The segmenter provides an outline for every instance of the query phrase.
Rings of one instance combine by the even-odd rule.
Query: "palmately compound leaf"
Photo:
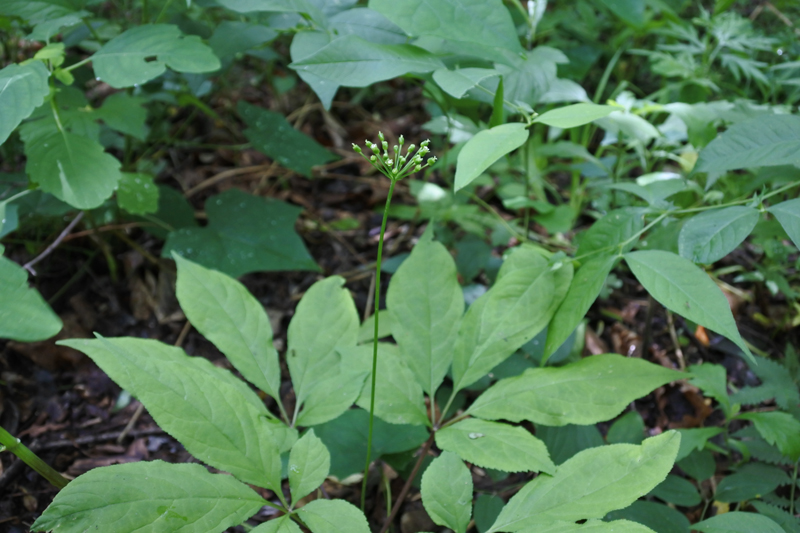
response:
[[[107,466],[91,470],[72,481],[58,493],[52,503],[31,527],[31,531],[52,531],[56,533],[76,533],[92,530],[132,533],[143,531],[182,531],[186,533],[210,533],[221,532],[239,524],[257,512],[266,502],[252,489],[228,475],[209,473],[205,467],[197,464],[171,464],[160,461],[152,461]]]
[[[0,117],[0,145],[4,143],[13,130],[38,107],[43,103],[50,90],[48,83],[49,73],[43,63],[39,61],[33,61],[25,65],[10,65],[0,70]]]
[[[549,426],[562,426],[568,424],[593,424],[614,418],[632,401],[649,393],[656,388],[669,382],[685,378],[686,374],[675,371],[635,358],[629,358],[614,354],[600,354],[560,367],[535,368],[527,370],[521,375],[501,380],[491,387],[478,398],[467,411],[474,416],[491,420],[501,419],[516,422],[526,420]]]
[[[109,41],[96,53],[92,56],[92,64],[97,77],[115,88],[123,88],[143,84],[165,72],[167,67],[179,72],[194,73],[212,72],[220,68],[219,60],[208,46],[202,43],[199,37],[183,35],[177,26],[166,24],[153,24],[134,27]]]
[[[597,447],[580,452],[557,468],[554,477],[541,475],[530,482],[510,500],[488,533],[520,531],[545,525],[555,521],[573,522],[584,519],[601,518],[611,511],[624,508],[649,492],[663,481],[673,466],[680,442],[680,435],[674,431],[669,431],[661,435],[647,439],[641,445],[619,444]]]
[[[46,303],[37,290],[28,287],[28,275],[26,271],[15,263],[4,257],[0,257],[0,338],[10,339],[22,342],[31,342],[43,340],[52,337],[60,331],[63,325],[61,320]],[[0,255],[3,249],[0,245]]]
[[[242,481],[274,490],[280,490],[281,466],[278,445],[270,427],[266,408],[257,409],[247,394],[230,382],[236,378],[227,371],[213,366],[207,359],[187,356],[182,350],[149,339],[121,338],[109,339],[102,339],[62,341],[62,344],[85,353],[122,387],[139,399],[162,429],[180,441],[192,455],[212,466],[231,473]]]
[[[421,48],[409,44],[391,45],[382,45],[369,42],[355,35],[348,35],[335,39],[314,53],[289,65],[299,73],[304,72],[310,73],[342,86],[351,87],[365,87],[377,82],[394,78],[410,73],[421,73],[430,72],[444,66],[441,60]]]
[[[546,445],[524,428],[476,419],[468,419],[446,427],[436,432],[436,444],[440,448],[457,454],[466,461],[481,467],[513,472],[543,472],[553,474],[556,467],[551,460]]]
[[[79,209],[89,209],[97,207],[110,197],[116,188],[121,177],[119,169],[121,165],[116,158],[106,153],[102,145],[91,139],[77,134],[64,131],[38,137],[26,142],[25,151],[27,158],[26,171],[32,181],[39,184],[42,190]]]
[[[458,533],[465,533],[472,513],[472,496],[473,488],[472,475],[462,460],[454,453],[446,451],[429,465],[422,476],[421,485],[421,494],[424,508],[436,524],[447,527]]]
[[[692,529],[705,533],[750,533],[754,532],[763,533],[784,533],[784,529],[770,518],[760,514],[734,511],[715,516],[692,525]]]
[[[286,358],[292,379],[298,407],[305,401],[316,385],[327,377],[335,374],[338,369],[341,358],[336,349],[347,349],[356,345],[359,326],[359,319],[351,294],[343,287],[345,280],[338,276],[333,276],[315,283],[305,294],[298,305],[288,329],[288,346]]]
[[[599,105],[591,103],[578,103],[548,111],[536,117],[533,121],[535,123],[542,123],[546,125],[563,129],[571,128],[587,124],[593,121],[607,116],[611,113],[620,109],[616,107],[605,105]]]
[[[371,533],[365,516],[358,508],[343,500],[329,500],[321,499],[310,502],[296,512],[303,522],[308,526],[312,533],[340,533],[345,531],[349,533]]]
[[[392,277],[387,294],[387,305],[393,327],[392,334],[400,348],[403,358],[413,372],[425,393],[432,397],[441,384],[451,364],[453,355],[452,349],[463,314],[464,306],[463,292],[459,283],[455,262],[445,247],[440,243],[433,241],[433,229],[431,224],[414,247],[410,255],[401,265]]]
[[[752,360],[753,356],[739,333],[727,300],[719,288],[703,271],[688,260],[673,253],[657,250],[648,250],[627,253],[624,257],[629,267],[643,287],[660,303],[669,310],[728,338]]]
[[[482,81],[488,78],[501,75],[498,71],[493,69],[477,68],[467,68],[451,70],[445,68],[436,70],[433,74],[433,79],[443,90],[455,98],[461,98],[470,90],[477,86]]]
[[[782,226],[796,247],[800,248],[800,198],[779,203],[770,207],[768,211],[773,214]]]
[[[751,207],[741,206],[733,206],[725,208],[710,210],[697,215],[686,221],[679,234],[678,245],[680,255],[696,263],[711,264],[726,256],[741,244],[752,231],[759,219],[759,212]]]
[[[271,324],[263,307],[240,282],[224,274],[205,268],[175,254],[178,270],[176,293],[182,309],[193,326],[219,349],[242,375],[246,379],[280,402],[280,372],[278,354],[273,345]]]
[[[123,172],[118,185],[117,200],[120,207],[129,213],[137,215],[142,215],[155,213],[158,209],[159,190],[155,183],[152,175],[141,173],[131,173]]]
[[[206,227],[184,227],[170,233],[162,251],[162,257],[170,257],[172,251],[203,266],[218,270],[234,277],[258,271],[303,270],[318,271],[318,267],[309,254],[301,238],[294,230],[295,220],[302,209],[277,200],[250,195],[238,190],[230,190],[206,200],[205,208],[209,221]]]
[[[571,262],[551,266],[544,257],[532,255],[526,266],[511,271],[507,268],[502,269],[494,286],[471,305],[462,321],[454,347],[453,375],[456,391],[475,382],[529,341],[547,325],[566,294],[573,275]]]
[[[287,514],[279,518],[265,522],[251,530],[251,533],[302,533],[302,530],[291,519]]]
[[[523,145],[528,138],[528,132],[524,123],[512,123],[497,126],[480,132],[470,139],[462,148],[458,155],[455,182],[455,190],[457,191],[467,186],[484,172],[488,168],[502,157]]]
[[[752,421],[758,431],[766,441],[777,446],[781,453],[796,462],[800,457],[800,422],[790,414],[777,411],[767,412],[747,413],[739,415],[737,418]]]
[[[290,452],[288,467],[288,474],[293,506],[302,498],[318,488],[328,475],[330,468],[330,453],[320,439],[311,430],[297,441]]]

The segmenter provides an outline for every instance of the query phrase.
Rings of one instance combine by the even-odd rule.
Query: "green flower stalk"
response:
[[[371,459],[377,366],[379,320],[380,285],[382,254],[385,231],[391,199],[396,182],[408,176],[432,165],[436,162],[437,158],[432,156],[423,161],[424,157],[429,153],[429,140],[423,141],[414,153],[415,145],[410,144],[404,156],[402,152],[404,138],[401,134],[398,140],[398,144],[392,147],[394,155],[390,157],[388,143],[379,131],[380,146],[366,139],[365,144],[373,154],[369,156],[365,155],[361,147],[353,143],[353,150],[359,154],[380,172],[390,179],[390,186],[386,201],[380,232],[377,256],[374,307],[374,330],[372,372],[367,452],[363,479],[362,483],[361,506],[362,512],[365,507],[368,472]]]

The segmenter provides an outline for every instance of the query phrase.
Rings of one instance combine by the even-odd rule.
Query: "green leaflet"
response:
[[[604,520],[612,520],[617,524],[621,519],[628,520],[628,524],[642,525],[643,530],[636,529],[631,531],[643,531],[663,533],[688,533],[690,529],[690,523],[687,517],[680,511],[672,507],[651,501],[637,500],[627,508],[610,512]]]
[[[139,26],[126,31],[108,42],[91,58],[96,76],[113,87],[120,88],[143,84],[165,72],[167,67],[180,72],[194,73],[211,72],[220,68],[219,61],[210,48],[201,42],[198,36],[184,36],[176,25],[156,24]],[[154,61],[147,61],[152,57],[156,57]]]
[[[741,414],[736,418],[752,421],[758,431],[764,438],[768,442],[777,446],[783,455],[790,457],[795,463],[800,457],[800,422],[790,414],[776,411],[771,412],[749,413]]]
[[[356,7],[338,13],[329,19],[330,26],[336,30],[339,35],[345,35],[354,34],[368,41],[379,44],[404,44],[407,40],[407,35],[402,30],[383,15],[372,9],[363,7]]]
[[[446,451],[429,465],[422,476],[421,487],[421,494],[424,508],[436,524],[447,527],[458,533],[465,533],[472,513],[472,499],[473,485],[471,473],[464,463],[456,454]]]
[[[789,236],[796,247],[800,248],[800,198],[779,203],[770,207],[768,211],[774,215]]]
[[[432,397],[441,384],[451,364],[453,355],[452,346],[455,341],[464,310],[464,297],[457,275],[456,266],[451,255],[441,243],[433,241],[433,228],[431,224],[422,237],[392,277],[386,297],[388,310],[391,316],[392,333],[401,351],[404,360],[408,365],[425,393]]]
[[[324,15],[311,1],[307,0],[217,0],[219,4],[229,9],[238,13],[269,12],[277,12],[304,13],[309,15],[317,22],[324,20]]]
[[[379,325],[378,338],[381,339],[392,335],[392,330],[393,326],[391,314],[388,309],[383,309],[378,312],[379,318]],[[370,343],[373,341],[374,335],[374,325],[375,315],[373,314],[362,323],[359,329],[358,342],[359,344]]]
[[[541,364],[545,365],[548,359],[569,337],[582,320],[598,296],[607,278],[618,258],[614,256],[601,256],[587,262],[576,271],[565,297],[549,324],[543,358]]]
[[[681,434],[681,445],[675,461],[680,461],[696,450],[702,450],[705,446],[706,442],[710,439],[724,431],[721,427],[710,427],[708,428],[702,428],[680,429],[676,430]]]
[[[4,257],[0,257],[0,338],[5,338],[23,342],[34,342],[49,338],[57,334],[62,328],[62,320],[52,311],[37,290],[28,287],[28,275],[26,271],[14,262]],[[0,244],[0,255],[4,249]]]
[[[752,354],[739,333],[728,303],[721,291],[704,272],[688,260],[673,253],[655,250],[629,252],[623,256],[637,279],[654,298],[668,309],[689,319],[728,338],[742,350],[746,356],[752,359]]]
[[[229,372],[213,366],[207,359],[186,356],[182,350],[151,340],[129,338],[79,340],[61,341],[63,345],[82,351],[91,357],[110,377],[142,402],[161,428],[179,440],[192,455],[212,466],[229,472],[243,481],[259,486],[279,490],[281,469],[278,446],[267,421],[266,408],[257,409],[241,389],[229,381],[236,379]]]
[[[641,231],[644,225],[644,218],[645,210],[637,207],[627,207],[611,211],[592,225],[585,233],[581,234],[576,257],[600,252],[605,249],[607,253],[618,252],[615,247],[627,242],[621,251],[626,252],[630,250],[636,242],[633,236]]]
[[[755,405],[774,398],[776,404],[785,410],[790,410],[794,406],[800,404],[800,394],[793,380],[791,373],[787,372],[787,367],[775,361],[765,358],[760,358],[754,362],[747,361],[751,371],[759,377],[762,385],[754,387],[747,386],[743,387],[736,393],[731,396],[731,401],[744,405]]]
[[[217,25],[208,43],[216,55],[221,58],[229,58],[275,39],[278,34],[276,30],[265,25],[248,22],[224,20]]]
[[[543,258],[539,264],[500,274],[496,283],[490,290],[471,305],[462,321],[454,347],[453,376],[456,390],[466,387],[482,377],[546,327],[566,293],[572,278],[572,267],[570,263],[550,266]]]
[[[250,533],[302,533],[302,531],[286,514],[285,516],[263,523],[250,531]]]
[[[433,76],[434,81],[447,93],[456,98],[460,99],[469,91],[486,79],[495,76],[500,76],[499,72],[493,69],[475,68],[460,68],[453,70],[443,68],[434,71]]]
[[[422,73],[432,71],[444,66],[437,57],[418,47],[406,44],[394,45],[383,45],[371,43],[355,35],[347,35],[336,39],[314,53],[298,61],[291,63],[290,67],[301,73],[310,73],[334,83],[349,87],[365,87],[374,83],[390,79],[410,73]]]
[[[290,53],[292,61],[300,61],[312,55],[331,42],[331,37],[328,33],[321,31],[303,31],[297,33],[292,40],[290,47]],[[314,73],[302,70],[297,71],[298,76],[310,86],[317,95],[326,110],[330,109],[334,97],[340,85]]]
[[[439,448],[455,453],[465,460],[478,466],[511,472],[544,472],[551,474],[555,471],[555,467],[543,442],[521,427],[475,419],[467,419],[439,430],[436,434],[436,443]]]
[[[147,102],[147,98],[131,96],[124,92],[118,92],[107,97],[100,108],[96,110],[97,118],[101,119],[111,128],[122,133],[130,135],[135,138],[142,141],[146,140],[149,130],[146,124],[147,110],[143,105]]]
[[[0,116],[4,117],[0,123],[0,146],[4,143],[13,130],[38,107],[44,102],[44,98],[51,92],[48,83],[49,73],[43,63],[39,61],[33,61],[25,65],[10,65],[0,70]]]
[[[333,420],[349,409],[361,395],[365,380],[370,372],[359,369],[352,369],[348,368],[347,362],[342,362],[336,367],[341,369],[315,383],[314,387],[306,399],[297,417],[295,424],[302,427],[318,425]]]
[[[730,399],[727,392],[727,384],[726,371],[724,367],[720,365],[709,363],[704,363],[700,365],[692,365],[687,369],[691,375],[691,384],[701,389],[706,395],[716,399],[728,416],[731,412],[731,406]]]
[[[757,499],[764,495],[772,492],[780,486],[791,484],[791,479],[785,471],[779,467],[756,462],[750,462],[737,469],[734,473],[723,478],[717,486],[714,495],[716,500],[728,503],[735,503],[748,500]]]
[[[31,527],[31,531],[53,531],[57,533],[78,533],[93,529],[118,533],[131,533],[141,531],[182,531],[188,533],[210,533],[221,532],[241,523],[254,514],[266,503],[255,491],[228,475],[212,474],[203,466],[195,464],[171,464],[159,461],[115,465],[91,470],[72,481],[58,493],[52,503]]]
[[[664,481],[652,490],[650,494],[660,499],[665,502],[683,506],[690,507],[701,504],[702,499],[697,489],[694,484],[684,478],[674,475],[668,475]]]
[[[302,521],[308,526],[312,533],[340,533],[344,531],[351,533],[371,533],[366,518],[358,508],[343,500],[328,500],[323,499],[313,501],[296,511]]]
[[[455,182],[455,190],[457,191],[467,186],[499,159],[524,144],[528,137],[528,132],[524,123],[512,123],[498,126],[480,132],[471,138],[463,147],[458,155]]]
[[[226,275],[206,268],[174,254],[178,269],[176,292],[182,309],[193,326],[225,355],[242,375],[246,379],[280,402],[280,369],[277,352],[272,343],[272,328],[264,308],[241,283]]]
[[[557,468],[555,476],[539,476],[529,483],[510,500],[489,532],[524,530],[556,521],[572,522],[589,518],[601,518],[611,511],[626,507],[661,483],[672,468],[681,437],[676,432],[671,431],[646,440],[641,445],[619,444],[589,449],[581,452]]]
[[[631,411],[619,417],[610,427],[607,433],[606,439],[609,444],[618,444],[623,443],[636,444],[640,444],[644,438],[645,427],[644,422],[640,414],[635,411]]]
[[[615,417],[632,401],[645,395],[663,384],[686,377],[686,374],[664,368],[640,359],[628,358],[615,354],[602,354],[585,358],[580,361],[556,368],[532,368],[518,376],[501,380],[483,393],[467,411],[474,416],[491,420],[502,419],[514,422],[525,420],[550,426],[561,426],[567,424],[592,424]]]
[[[606,7],[622,20],[628,24],[635,27],[639,27],[643,26],[645,22],[644,13],[646,2],[642,0],[600,0],[600,3]]]
[[[26,141],[25,150],[27,157],[26,171],[32,181],[39,184],[42,189],[78,209],[89,209],[100,206],[114,192],[121,177],[119,169],[121,165],[117,159],[106,153],[98,142],[78,134],[66,132],[56,132]]]
[[[651,529],[638,523],[625,520],[616,520],[608,522],[596,520],[590,520],[582,524],[578,524],[560,521],[541,525],[531,529],[526,529],[520,530],[520,533],[656,533]]]
[[[287,336],[288,344],[286,358],[292,379],[297,400],[297,409],[305,401],[316,385],[330,375],[334,375],[339,366],[340,357],[336,348],[348,348],[356,345],[359,326],[359,319],[351,294],[343,287],[345,280],[337,275],[315,283],[305,294],[298,305],[289,327]]]
[[[605,105],[599,105],[591,103],[578,103],[548,111],[536,117],[533,121],[535,123],[542,123],[554,127],[565,129],[571,128],[587,124],[593,121],[607,116],[611,113],[620,109],[616,107]]]
[[[139,215],[155,213],[158,209],[159,190],[154,183],[154,179],[152,175],[140,173],[131,173],[123,172],[118,185],[117,200],[120,207],[129,213]]]
[[[330,453],[320,439],[311,430],[297,441],[291,450],[288,465],[288,474],[293,506],[302,498],[318,488],[328,475],[330,468]]]
[[[692,528],[703,533],[784,533],[783,529],[771,519],[759,514],[734,511],[722,514],[692,525]]]
[[[679,234],[678,245],[680,255],[696,263],[711,264],[726,256],[740,245],[752,231],[759,219],[759,212],[751,207],[739,206],[734,206],[725,208],[711,210],[699,214],[686,221]]]

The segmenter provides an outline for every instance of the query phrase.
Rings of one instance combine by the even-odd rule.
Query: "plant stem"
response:
[[[62,489],[70,482],[41,459],[32,451],[20,442],[20,440],[14,437],[0,425],[0,443],[6,450],[11,452],[42,476],[58,489]]]
[[[382,527],[379,533],[385,533],[388,529],[399,511],[400,507],[408,492],[418,472],[434,441],[435,433],[432,432],[429,438],[425,443],[412,471],[401,490],[388,518]]]
[[[371,458],[371,453],[373,434],[374,412],[377,369],[378,342],[379,328],[379,311],[381,283],[381,272],[382,252],[384,241],[384,237],[389,211],[390,204],[394,188],[397,180],[390,177],[391,181],[385,205],[379,238],[379,244],[377,253],[375,285],[374,308],[374,329],[372,370],[370,404],[367,446],[364,474],[362,483],[361,506],[362,511],[365,511],[366,493],[368,475]]]

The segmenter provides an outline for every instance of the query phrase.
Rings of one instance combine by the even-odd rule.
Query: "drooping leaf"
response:
[[[209,473],[205,467],[197,464],[171,464],[159,461],[113,465],[94,469],[76,478],[57,494],[52,503],[31,527],[31,531],[53,531],[57,533],[77,533],[93,529],[122,533],[180,530],[189,533],[221,532],[239,524],[257,512],[266,502],[252,489],[228,475]]]
[[[490,129],[481,131],[470,139],[462,148],[458,155],[455,182],[455,190],[457,191],[467,186],[499,159],[522,145],[528,138],[528,132],[524,123],[513,123],[500,125]]]
[[[454,70],[444,68],[436,70],[433,74],[433,79],[445,92],[456,98],[462,98],[468,91],[472,89],[485,79],[495,76],[500,76],[499,72],[493,69],[475,68],[461,68]]]
[[[680,436],[673,430],[648,439],[640,445],[618,444],[589,449],[579,453],[559,467],[554,476],[539,476],[529,483],[508,502],[490,531],[516,531],[558,520],[571,522],[591,518],[601,518],[611,511],[624,508],[651,490],[664,480],[674,464],[674,459],[679,447]]]
[[[265,522],[251,530],[251,533],[302,533],[302,531],[291,519],[287,514],[279,518]]]
[[[453,355],[452,347],[458,332],[464,309],[464,297],[457,275],[455,263],[446,248],[440,243],[433,241],[433,228],[430,224],[422,237],[414,247],[408,259],[404,261],[392,277],[387,294],[387,305],[393,327],[392,333],[399,346],[404,360],[414,373],[424,392],[432,396],[441,384],[451,364]]]
[[[759,498],[773,491],[778,487],[785,484],[790,484],[791,480],[784,470],[778,467],[755,462],[751,462],[741,467],[734,473],[723,478],[717,486],[714,496],[716,500],[728,503],[732,503]]]
[[[231,362],[243,377],[280,402],[280,369],[277,352],[272,344],[272,328],[264,308],[241,283],[226,275],[203,267],[175,254],[178,271],[176,295],[187,318],[195,328],[216,346]]]
[[[364,389],[365,380],[370,373],[362,370],[349,368],[348,361],[343,361],[339,364],[340,370],[315,383],[313,388],[305,400],[296,420],[296,425],[305,427],[319,425],[334,419],[354,405]]]
[[[683,226],[679,235],[678,245],[680,255],[696,263],[711,264],[721,259],[737,248],[752,231],[759,219],[759,212],[751,207],[739,206],[733,206],[725,208],[707,211],[690,218]]]
[[[519,376],[501,380],[486,391],[474,402],[467,412],[477,417],[492,420],[502,419],[514,422],[525,420],[550,426],[559,426],[567,424],[592,424],[615,417],[632,401],[671,381],[682,379],[687,375],[639,359],[628,358],[615,354],[602,354],[584,358],[577,362],[560,367],[535,368],[527,370]]]
[[[292,502],[296,504],[299,500],[318,488],[328,475],[330,468],[330,453],[320,439],[311,430],[296,442],[290,453],[288,468],[288,473]]]
[[[130,135],[135,138],[142,141],[146,140],[149,130],[146,124],[147,110],[143,105],[147,100],[142,97],[131,96],[124,92],[118,92],[107,97],[100,108],[96,111],[97,117],[104,121],[109,127],[124,134]]]
[[[458,533],[465,533],[472,514],[472,499],[473,485],[471,473],[461,459],[454,453],[445,450],[441,456],[433,460],[426,470],[422,477],[421,488],[422,501],[427,512],[436,524],[447,527]]]
[[[253,196],[236,189],[208,198],[205,207],[209,222],[204,228],[185,227],[170,233],[162,251],[162,257],[170,257],[172,251],[203,266],[218,270],[234,277],[238,277],[248,272],[286,270],[319,270],[299,236],[294,230],[294,223],[301,209],[277,200]]]
[[[747,357],[754,358],[738,331],[727,300],[720,290],[704,272],[688,260],[675,254],[658,250],[645,250],[625,254],[625,260],[637,279],[654,298],[668,309],[728,338],[742,350]]]
[[[154,213],[158,210],[159,190],[155,184],[153,176],[148,174],[140,173],[131,173],[123,172],[118,185],[117,200],[120,207],[129,213],[138,215],[142,215]]]
[[[754,532],[763,533],[784,533],[783,529],[771,519],[759,514],[734,511],[715,516],[692,525],[692,528],[703,533],[750,533]]]
[[[550,459],[547,449],[543,442],[536,438],[523,428],[476,419],[468,419],[446,427],[436,432],[437,447],[457,454],[466,461],[481,467],[513,472],[545,472],[551,475],[555,470],[555,466]]]
[[[435,56],[418,47],[406,44],[392,45],[384,45],[371,43],[355,35],[348,35],[335,39],[316,52],[298,61],[291,63],[290,67],[301,73],[307,72],[343,86],[352,87],[365,87],[374,83],[398,77],[410,73],[421,73],[430,72],[443,66],[442,62]]]
[[[27,158],[26,171],[32,181],[39,184],[42,189],[78,209],[90,209],[98,206],[110,196],[116,188],[121,176],[119,169],[121,165],[117,159],[106,153],[99,143],[88,138],[70,132],[56,132],[26,142],[25,151]]]
[[[358,508],[344,500],[331,500],[321,499],[312,501],[301,508],[297,512],[303,522],[308,526],[312,533],[339,533],[343,531],[355,533],[371,533],[365,516]]]
[[[307,398],[317,384],[338,370],[341,358],[336,349],[347,349],[356,346],[359,324],[358,315],[351,294],[343,287],[345,280],[337,276],[333,276],[315,283],[305,294],[298,305],[294,316],[288,328],[288,346],[286,358],[292,379],[298,406]]]
[[[796,462],[800,457],[800,422],[790,414],[777,411],[767,412],[747,413],[739,415],[738,418],[752,421],[758,431],[764,438],[768,442],[777,446],[782,453]]]
[[[283,115],[263,109],[241,101],[237,107],[240,115],[248,126],[243,132],[255,148],[277,161],[285,167],[294,170],[307,177],[311,177],[312,167],[324,164],[336,158],[333,154],[324,148],[311,138],[296,130],[287,122]]]
[[[145,83],[165,72],[167,66],[179,72],[194,73],[211,72],[220,68],[220,62],[211,49],[200,41],[200,37],[183,35],[177,26],[166,24],[153,24],[137,26],[108,41],[99,51],[92,56],[92,63],[96,76],[101,80],[116,88],[123,88]]]
[[[533,121],[535,123],[542,123],[546,125],[563,129],[571,128],[583,125],[604,117],[619,109],[617,107],[605,105],[599,105],[591,103],[579,103],[548,111],[536,117]]]
[[[292,61],[300,61],[312,55],[331,42],[331,34],[321,31],[303,31],[296,34],[290,46],[290,53]],[[312,88],[319,98],[325,109],[329,110],[332,104],[332,101],[340,85],[315,73],[305,70],[297,70],[298,76]]]
[[[47,304],[38,291],[28,286],[28,275],[26,271],[15,263],[4,257],[0,257],[0,338],[10,339],[22,342],[34,342],[49,338],[57,334],[62,328],[62,321]],[[0,255],[4,249],[0,245]]]
[[[3,118],[0,122],[0,146],[4,143],[13,130],[38,107],[44,102],[44,97],[48,96],[50,91],[48,83],[49,73],[43,63],[39,61],[33,61],[25,65],[10,65],[0,70],[0,114]]]
[[[768,211],[774,215],[789,236],[796,247],[800,248],[800,198],[779,203],[770,207]]]
[[[668,475],[664,481],[652,490],[650,494],[660,499],[665,502],[687,507],[691,507],[700,504],[702,500],[697,488],[692,483],[685,479],[675,475]]]
[[[140,400],[162,429],[180,441],[192,455],[212,466],[229,472],[241,480],[255,485],[279,490],[281,469],[277,443],[269,427],[265,407],[259,410],[240,388],[230,384],[235,378],[227,371],[214,366],[207,359],[186,356],[182,350],[149,339],[121,338],[109,339],[101,338],[92,340],[77,340],[61,341],[62,344],[85,353],[114,380]]]

